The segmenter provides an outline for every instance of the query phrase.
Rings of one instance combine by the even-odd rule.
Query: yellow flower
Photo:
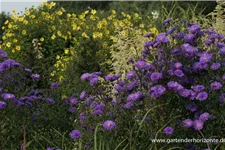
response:
[[[8,28],[11,29],[12,28],[12,24],[8,24]]]
[[[29,13],[31,12],[27,11],[25,13],[27,16],[31,14]]]
[[[19,20],[21,22],[25,19],[22,17],[20,17]]]
[[[53,34],[52,36],[51,36],[52,41],[53,40],[57,37]]]
[[[126,16],[130,21],[131,17],[128,13]]]
[[[22,32],[23,35],[26,35],[27,33],[26,29],[25,31],[24,29]]]
[[[102,23],[100,21],[97,25],[97,28],[101,29],[102,27]]]
[[[84,31],[82,34],[82,37],[88,38],[88,36]]]
[[[83,13],[86,14],[90,13],[89,12],[89,10],[87,10]]]
[[[42,38],[41,36],[40,41],[43,42],[44,40],[43,36]]]
[[[11,43],[9,42],[8,41],[6,45],[9,49],[11,47]]]
[[[140,24],[139,26],[140,28],[144,28],[144,24]]]
[[[59,31],[57,31],[58,36],[62,36],[62,33]]]
[[[2,36],[2,39],[5,40],[7,39],[6,36]]]
[[[48,5],[55,6],[57,4],[53,2],[52,2]]]
[[[116,11],[114,10],[112,10],[112,14],[115,15],[116,13]]]
[[[96,14],[96,10],[94,8],[92,11],[91,9],[91,14],[94,15]]]
[[[33,15],[29,16],[33,19],[35,18],[35,15]]]
[[[7,25],[9,21],[7,19],[4,24],[6,25],[6,23]]]
[[[21,47],[17,45],[15,49],[18,51],[22,48]]]
[[[19,41],[17,39],[13,39],[13,42],[16,43]]]
[[[11,11],[14,13],[16,13],[16,10],[14,9]]]
[[[25,20],[24,19],[23,24],[27,25],[29,23],[27,22],[29,21]]]
[[[64,53],[67,54],[69,53],[69,50],[67,49],[65,49]]]
[[[57,54],[56,59],[60,59],[60,56],[58,55]]]
[[[53,31],[54,30],[57,28],[54,26],[51,27]]]
[[[2,26],[2,30],[6,29],[4,28],[6,27]]]
[[[15,51],[16,50],[12,49],[12,53],[15,53]]]
[[[134,13],[134,18],[138,18],[139,17],[138,13]]]
[[[71,16],[70,12],[69,14],[68,12],[67,17],[70,18]]]
[[[57,13],[59,16],[63,14],[62,11],[58,11]]]

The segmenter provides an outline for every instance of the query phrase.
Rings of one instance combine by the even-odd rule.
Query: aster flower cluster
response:
[[[103,129],[108,130],[122,130],[121,124],[127,124],[132,117],[137,118],[155,105],[153,104],[163,104],[168,106],[161,110],[165,117],[172,112],[182,116],[179,124],[183,127],[184,131],[189,130],[193,131],[208,130],[204,127],[209,125],[210,120],[216,119],[219,114],[215,110],[223,105],[225,101],[224,85],[225,81],[225,61],[223,58],[225,54],[225,39],[223,35],[217,33],[212,29],[203,29],[199,25],[186,22],[185,20],[181,27],[180,22],[173,21],[171,18],[164,21],[164,28],[168,32],[161,33],[154,39],[147,41],[144,45],[144,49],[141,57],[135,63],[132,58],[127,63],[133,63],[133,69],[125,74],[126,79],[121,79],[121,74],[110,74],[103,76],[100,72],[86,73],[81,76],[81,79],[89,81],[93,89],[84,91],[76,98],[75,103],[69,104],[78,108],[78,104],[82,105],[79,118],[82,128],[89,131],[96,127],[93,120],[102,124]],[[173,135],[176,131],[176,123],[171,123],[171,125],[164,128],[163,132],[168,135]],[[148,33],[145,37],[148,38],[152,34]],[[122,117],[124,114],[127,118]]]
[[[40,79],[40,75],[38,74],[34,74],[31,69],[25,68],[19,63],[11,59],[7,59],[7,53],[2,50],[0,50],[0,57],[2,61],[0,64],[0,98],[1,96],[0,105],[0,109],[4,110],[5,109],[16,109],[20,107],[33,108],[38,103],[42,104],[43,102],[53,104],[55,103],[53,99],[51,98],[46,98],[44,92],[40,90],[35,90],[36,86],[35,81]],[[53,83],[50,87],[54,88],[58,87],[58,83]],[[29,91],[30,92],[25,92],[25,91]],[[15,107],[13,108],[10,107]]]

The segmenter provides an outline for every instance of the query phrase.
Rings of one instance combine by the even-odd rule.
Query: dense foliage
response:
[[[223,2],[219,2],[215,11],[206,17],[202,17],[203,10],[199,12],[199,7],[179,2],[168,3],[164,2],[99,2],[98,7],[96,2],[91,3],[87,2],[50,2],[43,2],[39,8],[30,8],[25,10],[24,14],[17,14],[14,9],[12,15],[3,24],[3,32],[0,54],[0,149],[19,149],[23,150],[30,149],[64,150],[71,149],[117,150],[124,149],[137,150],[156,149],[184,149],[193,150],[224,149],[225,145],[221,142],[177,142],[167,141],[158,143],[153,141],[160,139],[222,139],[224,133],[225,73],[225,38],[223,34]],[[155,10],[145,9],[152,6]],[[78,5],[73,9],[72,8],[75,3]],[[78,10],[78,6],[83,6]],[[127,11],[122,12],[122,8]]]

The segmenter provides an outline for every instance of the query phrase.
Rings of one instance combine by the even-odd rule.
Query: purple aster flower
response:
[[[174,74],[174,70],[170,69],[167,71],[167,73],[168,75],[173,76]]]
[[[86,91],[83,91],[80,95],[80,99],[83,100],[84,100],[87,94]]]
[[[209,54],[205,52],[206,53],[201,54],[200,57],[200,61],[201,63],[205,63],[210,62],[212,58],[212,54]]]
[[[179,91],[179,95],[186,98],[187,97],[190,95],[190,91],[188,89],[184,89]]]
[[[193,123],[194,122],[190,119],[186,119],[183,121],[183,125],[188,128],[192,127]]]
[[[128,63],[133,63],[134,62],[133,58],[129,58]]]
[[[187,104],[186,108],[192,112],[195,112],[197,110],[198,106],[193,102],[192,102],[188,104]]]
[[[225,93],[221,93],[220,98],[219,96],[219,100],[220,104],[223,104],[225,101]]]
[[[184,87],[180,84],[178,84],[177,87],[174,88],[175,91],[178,92],[184,89]]]
[[[148,56],[146,55],[149,54],[150,50],[148,49],[144,49],[142,52],[144,56]]]
[[[15,95],[13,94],[8,93],[4,93],[0,96],[5,100],[11,100],[15,99]]]
[[[221,42],[217,42],[216,45],[217,48],[221,48],[225,47],[225,44]]]
[[[132,102],[137,101],[143,97],[143,95],[141,91],[138,91],[138,92],[130,94],[129,96],[128,94],[127,101],[128,102]]]
[[[92,111],[92,114],[95,115],[102,115],[103,113],[103,111],[99,109],[96,109]]]
[[[208,112],[204,112],[206,113],[201,114],[199,118],[199,120],[203,121],[203,122],[207,121],[210,117],[209,113]]]
[[[97,105],[96,104],[95,109],[104,110],[104,109],[106,106],[106,105],[102,103]]]
[[[193,126],[195,130],[202,130],[203,129],[203,125],[204,125],[203,121],[199,120],[195,120],[193,123]]]
[[[133,70],[132,70],[128,72],[126,76],[128,80],[132,80],[136,75],[136,72]]]
[[[183,77],[184,75],[183,71],[179,69],[177,69],[174,71],[174,75],[175,75],[179,77]]]
[[[93,86],[97,84],[98,82],[98,76],[97,75],[95,76],[92,75],[89,79],[90,79],[90,85]]]
[[[224,81],[225,79],[225,73],[222,78]]]
[[[115,75],[113,74],[107,74],[109,75],[105,76],[106,81],[114,81],[115,77]]]
[[[186,34],[184,37],[185,41],[188,42],[193,42],[195,38],[195,35],[193,34]]]
[[[50,98],[46,98],[46,101],[51,104],[54,104],[55,103],[54,99]]]
[[[122,92],[123,91],[123,87],[117,84],[114,86],[114,89],[118,91],[118,92]]]
[[[58,88],[60,84],[57,82],[55,82],[51,84],[51,88],[54,89]]]
[[[220,53],[224,55],[225,55],[225,47],[223,47],[220,49]]]
[[[193,69],[198,69],[196,70],[205,69],[208,67],[208,64],[206,63],[199,62],[195,62],[193,65]]]
[[[40,79],[40,75],[38,74],[32,74],[31,77],[33,80],[39,80]]]
[[[182,65],[180,62],[177,62],[174,64],[174,68],[178,69],[183,66]]]
[[[190,27],[189,28],[189,32],[193,34],[194,34],[201,30],[201,27],[195,24],[193,25]]]
[[[221,66],[221,64],[219,63],[214,63],[211,65],[211,69],[214,70],[218,70]]]
[[[164,86],[160,85],[157,85],[153,87],[149,90],[149,95],[150,93],[152,98],[157,98],[161,96],[166,92],[166,88]]]
[[[74,139],[79,139],[81,136],[81,132],[78,130],[73,130],[70,134],[71,138]]]
[[[172,34],[176,29],[176,27],[172,27],[172,28],[168,30],[167,34]]]
[[[129,109],[135,104],[133,102],[129,102],[125,104],[124,103],[123,108],[128,109]]]
[[[163,132],[168,135],[169,135],[173,134],[174,130],[172,127],[168,126],[169,127],[164,128]]]
[[[199,92],[201,93],[197,94],[196,99],[201,100],[199,101],[203,101],[207,99],[208,98],[208,94],[205,92]]]
[[[134,65],[137,69],[146,69],[148,66],[146,62],[142,60],[138,60]]]
[[[218,90],[222,88],[222,84],[219,82],[216,81],[210,84],[211,89],[216,90]]]
[[[164,19],[163,23],[166,24],[170,23],[172,20],[172,18],[169,18],[165,20]]]
[[[147,41],[146,43],[145,41],[144,47],[149,47],[154,45],[154,42],[152,41]]]
[[[3,58],[7,58],[8,56],[6,52],[1,49],[0,50],[0,57]]]
[[[33,71],[32,70],[27,68],[24,69],[24,70],[29,73]]]
[[[73,97],[70,97],[69,99],[70,105],[76,105],[78,103],[78,99]]]
[[[76,107],[69,107],[69,111],[70,113],[74,113],[76,109]]]
[[[6,103],[2,101],[0,101],[0,109],[4,109],[6,105]]]
[[[162,33],[158,34],[158,36],[156,38],[157,43],[168,43],[169,41],[168,36],[167,38],[166,33]]]
[[[125,84],[125,89],[127,92],[133,90],[137,85],[137,81],[134,81],[130,83],[126,85]]]
[[[135,97],[133,93],[129,95],[128,94],[127,101],[127,102],[131,102],[135,101]]]
[[[11,64],[13,65],[11,66],[15,67],[19,67],[21,64],[19,62],[15,62]]]
[[[81,80],[84,80],[82,81],[89,79],[90,75],[89,73],[85,73],[81,76]]]
[[[180,32],[176,34],[176,37],[179,39],[183,38],[185,34],[184,32]]]
[[[104,122],[103,126],[105,130],[112,130],[116,127],[116,123],[110,120],[108,120]]]
[[[220,38],[219,37],[219,35],[215,33],[211,34],[210,34],[209,38],[213,40]]]
[[[196,92],[200,92],[204,90],[206,88],[202,85],[195,85],[193,88],[194,91]]]
[[[177,56],[181,54],[181,50],[178,48],[176,48],[172,50],[171,53],[173,56]]]
[[[172,81],[171,81],[167,83],[168,88],[170,89],[174,89],[179,85],[178,82]]]
[[[207,46],[211,46],[212,45],[214,41],[210,39],[209,39],[205,41],[205,45]]]
[[[49,147],[45,150],[54,150],[54,148]]]
[[[153,72],[151,75],[151,77],[150,77],[153,83],[159,82],[157,81],[161,79],[162,79],[162,73],[157,72]]]
[[[150,31],[149,33],[146,33],[144,37],[149,37],[153,35]]]

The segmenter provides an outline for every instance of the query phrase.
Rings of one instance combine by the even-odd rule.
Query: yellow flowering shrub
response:
[[[85,72],[89,72],[99,70],[106,72],[113,71],[111,67],[112,59],[112,51],[116,48],[110,47],[119,40],[118,39],[115,32],[117,28],[122,28],[121,37],[127,37],[132,36],[126,28],[136,28],[144,34],[151,29],[148,24],[149,20],[141,18],[137,13],[127,14],[123,12],[119,14],[114,10],[107,12],[92,10],[87,10],[80,14],[69,13],[63,8],[54,9],[55,3],[53,2],[43,2],[38,9],[33,7],[26,10],[24,14],[17,14],[14,10],[11,17],[12,21],[6,21],[4,25],[8,27],[5,30],[5,36],[3,36],[3,43],[1,46],[12,58],[31,65],[26,67],[30,67],[39,73],[43,74],[46,79],[43,83],[47,83],[46,80],[53,79],[58,79],[62,80],[65,76],[69,65],[71,69],[71,63],[76,64],[74,71],[76,71],[78,76]],[[38,45],[34,46],[34,40]]]
[[[14,9],[10,18],[10,19],[5,22],[4,35],[2,38],[3,40],[1,47],[3,49],[11,56],[9,57],[24,63],[28,67],[32,69],[36,72],[42,74],[42,81],[43,85],[47,85],[49,80],[50,75],[56,62],[56,56],[59,55],[61,56],[64,52],[64,48],[68,47],[68,40],[69,36],[66,30],[65,25],[63,20],[67,20],[61,15],[65,15],[65,10],[62,8],[56,11],[52,9],[56,4],[53,2],[48,3],[44,2],[37,8],[32,7],[26,10],[23,14],[18,14]],[[39,45],[35,45],[36,42]]]
[[[62,69],[62,68],[70,66],[71,69],[71,61],[73,60],[74,64],[78,64],[74,68],[73,72],[79,72],[78,76],[85,72],[90,72],[98,70],[105,72],[113,71],[115,70],[111,67],[112,61],[112,51],[116,48],[111,46],[118,41],[118,39],[116,31],[118,28],[122,29],[121,36],[130,38],[129,37],[133,36],[127,28],[136,28],[144,34],[151,30],[155,30],[152,32],[158,32],[156,28],[152,28],[144,24],[143,20],[137,13],[129,14],[122,12],[122,15],[117,14],[115,10],[110,11],[108,14],[102,11],[90,10],[91,11],[86,11],[80,14],[71,14],[67,17],[71,25],[68,31],[72,31],[71,33],[73,46],[71,48],[64,57],[60,57],[56,63],[56,67],[61,76],[65,73],[66,69]],[[72,72],[69,69],[68,72]]]

